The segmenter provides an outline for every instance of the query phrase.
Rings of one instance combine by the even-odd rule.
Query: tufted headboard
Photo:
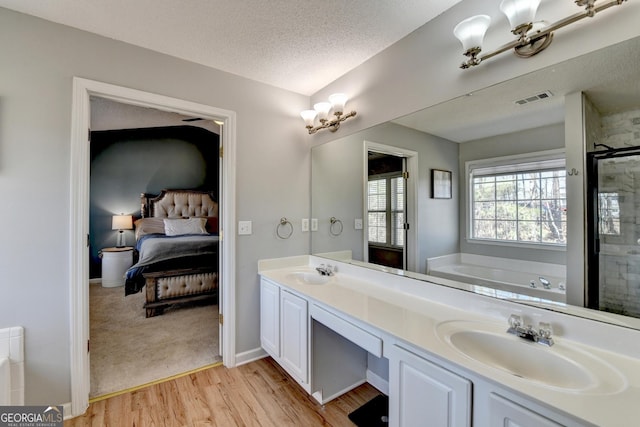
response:
[[[212,193],[208,191],[184,190],[164,190],[157,196],[145,193],[141,194],[141,216],[144,218],[148,217],[169,218],[204,217],[218,217],[218,203],[215,201]]]

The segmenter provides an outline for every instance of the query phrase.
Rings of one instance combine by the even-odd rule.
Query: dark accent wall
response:
[[[111,215],[122,213],[134,215],[134,219],[140,216],[140,193],[158,193],[163,189],[192,189],[212,191],[218,200],[219,162],[219,136],[205,129],[191,126],[169,127],[97,131],[91,132],[90,155],[90,278],[101,278],[101,265],[98,253],[102,248],[116,246],[116,231],[111,230]],[[133,231],[125,231],[127,246],[133,246],[135,242]]]

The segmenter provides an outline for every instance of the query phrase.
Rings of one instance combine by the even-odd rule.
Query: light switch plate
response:
[[[363,228],[363,220],[360,218],[356,218],[354,221],[354,228],[357,230],[362,230]]]
[[[311,218],[311,231],[318,231],[318,219],[316,218]]]
[[[241,235],[251,235],[252,233],[252,221],[239,221],[238,224],[238,234]]]
[[[301,222],[301,231],[304,232],[308,232],[309,230],[309,219],[307,218],[303,218]]]

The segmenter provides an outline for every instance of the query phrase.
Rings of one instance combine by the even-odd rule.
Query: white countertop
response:
[[[557,319],[563,314],[554,314],[554,339],[557,345],[545,349],[552,352],[567,347],[589,354],[604,362],[617,374],[604,380],[611,381],[606,394],[591,390],[568,390],[535,383],[469,358],[444,341],[436,331],[436,325],[450,321],[488,322],[504,329],[506,334],[507,324],[505,312],[500,306],[507,306],[507,312],[514,309],[509,302],[498,301],[424,282],[416,283],[413,279],[386,275],[374,277],[378,273],[341,263],[339,270],[327,283],[320,285],[310,285],[291,279],[290,273],[305,270],[314,271],[305,260],[315,266],[313,257],[295,257],[273,262],[260,262],[260,274],[311,300],[347,315],[426,352],[485,378],[573,416],[599,426],[622,426],[640,422],[640,358],[613,352],[609,350],[565,338]],[[576,323],[590,321],[567,316],[567,329],[575,327]],[[616,333],[616,327],[611,326],[611,333]],[[592,323],[586,323],[584,327],[594,327]],[[420,291],[416,294],[416,286],[420,286]]]

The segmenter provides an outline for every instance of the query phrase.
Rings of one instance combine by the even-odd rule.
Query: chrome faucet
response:
[[[523,326],[522,318],[517,315],[511,315],[508,320],[509,324],[508,333],[516,335],[524,339],[548,346],[552,346],[554,342],[551,336],[552,334],[552,328],[550,324],[545,322],[540,322],[539,325],[538,330],[535,330],[532,325]]]
[[[541,276],[539,278],[540,283],[542,284],[545,289],[551,289],[551,285],[550,281],[545,278]]]
[[[320,266],[316,267],[316,270],[323,276],[333,276],[335,271],[335,267],[333,267],[330,265],[320,264]]]

